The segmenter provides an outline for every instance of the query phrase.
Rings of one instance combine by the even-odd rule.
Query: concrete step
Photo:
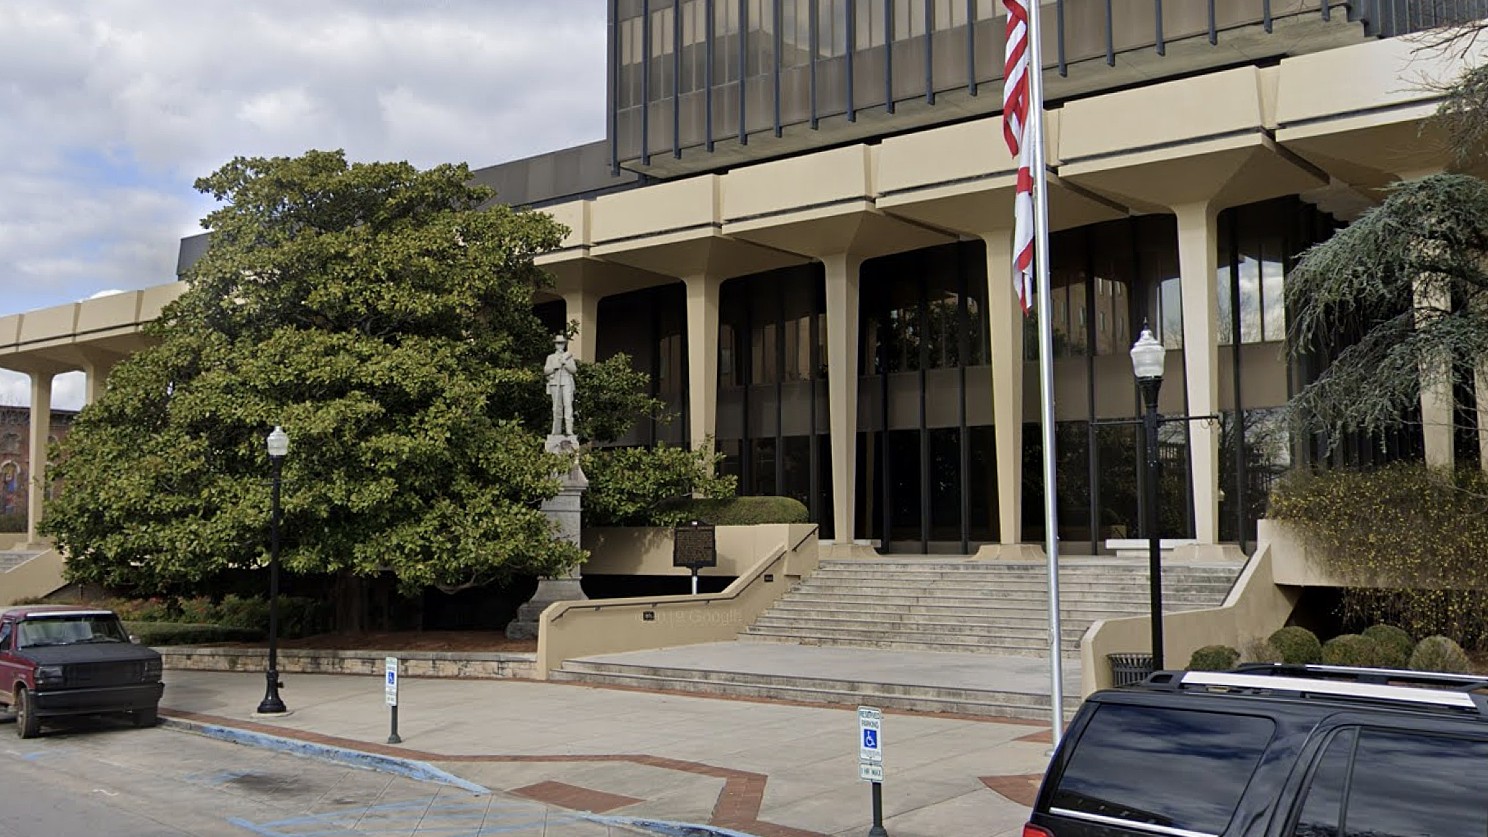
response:
[[[822,566],[816,572],[826,577],[891,578],[938,580],[964,579],[969,580],[1047,580],[1047,571],[991,571],[978,569],[942,568],[905,568]],[[1060,571],[1060,579],[1073,581],[1130,576],[1148,576],[1149,568],[1145,565],[1105,569],[1100,571]],[[1229,580],[1238,575],[1238,569],[1200,570],[1164,566],[1163,575],[1179,578],[1201,580]]]
[[[887,578],[864,578],[841,576],[824,578],[814,575],[799,584],[798,589],[839,591],[856,590],[898,590],[931,591],[944,595],[992,595],[1017,592],[1035,592],[1042,593],[1049,588],[1045,580],[1014,580],[979,583],[960,581],[916,581]],[[1059,588],[1061,593],[1095,593],[1144,592],[1151,588],[1147,577],[1140,578],[1100,579],[1066,583],[1062,581]],[[1191,582],[1165,577],[1162,586],[1165,591],[1205,593],[1226,593],[1234,584],[1228,580]]]
[[[945,712],[990,717],[1045,719],[1050,715],[1048,695],[848,680],[629,665],[570,660],[548,676],[550,680],[601,685],[614,685],[721,696],[784,699],[826,704],[861,705],[929,712]],[[1065,709],[1071,714],[1081,703],[1077,694],[1064,700]]]
[[[978,606],[942,605],[934,602],[895,604],[833,600],[805,601],[792,599],[779,601],[768,611],[772,615],[861,615],[896,621],[927,616],[950,618],[1022,620],[1029,619],[1048,621],[1048,609],[1042,603],[1025,606],[1011,606],[1006,603]],[[1147,602],[1138,605],[1124,606],[1107,605],[1084,607],[1061,607],[1061,617],[1066,620],[1089,621],[1119,617],[1147,611]],[[1164,611],[1183,609],[1188,605],[1164,600]]]
[[[798,626],[805,628],[817,625],[857,625],[868,626],[887,631],[906,629],[926,630],[945,625],[971,626],[983,630],[995,630],[1001,628],[1047,628],[1049,621],[1047,615],[1033,613],[1016,616],[995,616],[975,617],[940,614],[869,614],[855,611],[833,610],[809,612],[772,609],[759,617],[755,624],[779,627]],[[1119,618],[1146,615],[1147,610],[1121,612],[1093,618],[1073,618],[1066,613],[1061,620],[1062,629],[1083,631],[1099,619]],[[1169,614],[1177,611],[1165,609]]]
[[[854,605],[899,608],[934,605],[982,610],[999,609],[1046,609],[1048,605],[1047,593],[1031,594],[969,596],[943,596],[930,591],[856,591],[838,592],[804,589],[798,589],[779,599],[780,603],[827,604],[838,602]],[[1062,609],[1078,608],[1096,610],[1114,607],[1118,609],[1146,605],[1150,600],[1150,592],[1103,595],[1075,593],[1067,595],[1061,591],[1060,600]],[[1205,607],[1222,604],[1226,595],[1183,593],[1164,591],[1163,602]]]
[[[902,651],[920,651],[979,654],[993,656],[1047,657],[1048,653],[1047,639],[994,638],[928,640],[919,641],[880,635],[867,635],[861,632],[819,632],[808,635],[784,632],[773,632],[769,629],[748,629],[739,635],[738,640],[746,642],[770,642],[804,646],[823,646],[878,649]],[[1067,655],[1078,654],[1080,636],[1062,635],[1061,647]]]
[[[0,573],[7,572],[36,557],[42,553],[38,551],[21,551],[12,550],[0,552]]]
[[[1016,636],[1043,635],[1048,629],[1047,622],[1030,621],[1017,623],[989,620],[949,620],[930,618],[918,620],[890,621],[852,615],[825,614],[816,616],[781,616],[766,612],[752,626],[783,630],[798,630],[809,633],[819,629],[842,629],[904,636],[926,634],[950,636],[969,636],[992,635]],[[1062,620],[1061,627],[1077,627],[1082,631],[1090,624]]]

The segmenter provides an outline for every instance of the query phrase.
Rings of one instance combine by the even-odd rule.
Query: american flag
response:
[[[1025,316],[1029,313],[1032,303],[1032,273],[1034,249],[1034,214],[1029,107],[1028,7],[1025,0],[1002,0],[1007,12],[1004,95],[1003,100],[1003,132],[1010,152],[1019,156],[1015,196],[1015,220],[1013,254],[1015,288]]]

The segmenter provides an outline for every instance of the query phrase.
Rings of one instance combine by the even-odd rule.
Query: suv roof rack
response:
[[[1174,691],[1188,689],[1269,695],[1286,694],[1301,697],[1325,697],[1440,707],[1488,715],[1488,696],[1477,692],[1488,689],[1488,677],[1396,670],[1312,665],[1253,664],[1222,672],[1196,671],[1156,672],[1143,685]]]
[[[1357,667],[1313,664],[1250,663],[1237,666],[1231,671],[1245,674],[1308,678],[1397,685],[1439,686],[1467,691],[1488,688],[1488,676],[1398,669]]]

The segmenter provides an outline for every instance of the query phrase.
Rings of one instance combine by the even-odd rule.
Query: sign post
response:
[[[390,709],[390,734],[387,740],[388,744],[398,744],[402,741],[398,734],[398,674],[399,662],[397,657],[385,657],[385,700]]]
[[[690,523],[674,527],[674,548],[673,561],[675,567],[688,567],[691,572],[691,591],[694,596],[698,593],[698,572],[701,567],[717,567],[715,526],[694,520]]]
[[[883,825],[882,802],[882,783],[884,778],[883,761],[882,712],[878,708],[859,706],[858,711],[859,773],[860,779],[871,782],[872,825],[867,837],[889,837]]]

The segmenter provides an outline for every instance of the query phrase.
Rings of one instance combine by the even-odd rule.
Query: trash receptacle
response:
[[[1154,664],[1152,655],[1148,653],[1113,653],[1107,655],[1111,666],[1112,674],[1112,685],[1118,687],[1142,682],[1148,676],[1154,672]]]

